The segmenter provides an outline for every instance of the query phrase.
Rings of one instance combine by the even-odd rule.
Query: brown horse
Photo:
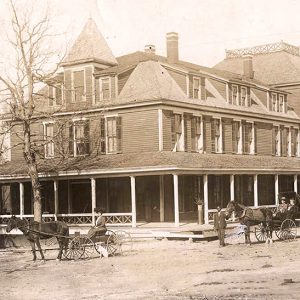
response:
[[[44,260],[44,255],[42,251],[40,243],[40,239],[46,239],[56,237],[59,244],[59,253],[57,259],[61,260],[62,254],[64,247],[67,247],[68,243],[69,229],[67,224],[63,222],[57,221],[42,223],[37,222],[33,221],[34,222],[29,222],[25,219],[21,219],[17,217],[12,216],[8,222],[6,229],[7,234],[14,228],[18,229],[23,232],[25,236],[30,243],[32,249],[33,255],[33,261],[37,260],[36,259],[36,250],[35,245],[37,245],[39,251],[43,260]]]
[[[250,235],[250,226],[261,224],[263,225],[266,231],[267,237],[267,241],[269,240],[272,242],[273,215],[271,210],[267,208],[261,207],[263,208],[255,208],[253,209],[245,206],[234,201],[230,201],[227,206],[225,214],[227,219],[231,216],[232,212],[235,212],[236,216],[239,220],[241,224],[246,226],[245,235],[245,244],[251,244]]]

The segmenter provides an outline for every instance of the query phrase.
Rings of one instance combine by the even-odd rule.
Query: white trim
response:
[[[298,193],[298,175],[296,174],[294,174],[294,192]]]
[[[177,174],[173,174],[173,179],[174,197],[174,222],[176,227],[179,227],[179,193],[178,180],[178,176]]]
[[[96,182],[95,178],[91,178],[91,200],[92,206],[91,204],[92,208],[92,223],[94,227],[95,225],[95,216],[96,200]]]
[[[209,175],[205,174],[203,176],[203,181],[204,197],[204,216],[205,224],[209,224],[209,220],[208,201],[208,176]]]
[[[275,174],[275,204],[278,205],[279,203],[278,195],[279,193],[279,178],[278,174]]]
[[[235,179],[234,174],[230,174],[230,201],[233,201],[235,198],[235,187],[234,183]]]
[[[254,188],[254,207],[258,207],[258,175],[256,174],[252,176],[255,178],[253,178]]]
[[[136,181],[134,176],[130,176],[131,188],[131,196],[132,214],[132,227],[136,227]]]
[[[232,104],[234,105],[238,105],[239,97],[239,92],[238,85],[234,84],[231,85],[231,90]],[[234,103],[234,99],[233,94],[234,96],[233,89],[235,87],[237,91],[236,98],[236,103]]]
[[[201,77],[195,77],[193,76],[193,99],[201,99]],[[199,82],[198,93],[198,97],[196,98],[195,95],[194,90],[195,92],[195,81],[198,81]]]
[[[248,107],[248,100],[247,102],[248,98],[247,91],[247,87],[243,86],[241,86],[240,98],[238,102],[241,102],[241,104],[238,104],[238,105],[246,107]],[[242,93],[243,95],[242,91],[244,90],[245,92],[245,99],[244,106],[242,103]],[[250,95],[249,96],[250,98]]]
[[[55,122],[54,121],[51,121],[47,122],[43,122],[43,137],[44,141],[47,141],[47,125],[52,125],[53,129],[53,134],[51,138],[52,138],[52,141],[48,142],[44,145],[44,150],[45,156],[44,154],[45,159],[51,159],[55,157],[55,147],[53,139],[54,137],[54,126]],[[47,150],[50,145],[51,145],[51,152],[54,154],[52,155],[47,155],[48,151]]]
[[[112,98],[111,93],[112,95],[111,84],[112,86],[111,81],[111,77],[107,76],[103,77],[99,77],[99,100],[102,101],[107,101],[111,99]],[[103,80],[107,80],[108,78],[109,88],[109,97],[108,99],[104,99],[103,96],[103,91],[102,93],[103,87]]]
[[[226,99],[225,99],[228,104],[229,102],[229,96],[230,98],[229,91],[229,85],[230,84],[226,83]]]

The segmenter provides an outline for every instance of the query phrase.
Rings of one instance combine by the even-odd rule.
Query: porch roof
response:
[[[41,177],[67,177],[78,176],[83,177],[95,175],[95,176],[118,175],[122,174],[127,175],[150,173],[156,174],[163,173],[163,174],[170,173],[229,174],[262,174],[266,173],[273,174],[295,174],[300,173],[300,158],[245,155],[215,154],[206,154],[179,152],[142,152],[140,153],[106,155],[74,159],[64,164],[59,164],[58,168],[53,168],[54,162],[47,160],[40,165]],[[28,175],[25,164],[20,162],[8,162],[0,166],[0,180],[9,180],[21,178],[28,178]]]

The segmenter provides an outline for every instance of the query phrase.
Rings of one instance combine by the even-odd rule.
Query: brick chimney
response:
[[[253,57],[251,55],[247,55],[243,57],[243,72],[245,77],[252,79],[254,78],[253,63]]]
[[[167,59],[168,63],[177,63],[179,58],[178,49],[178,33],[174,32],[170,32],[166,34],[167,48]]]
[[[155,54],[156,50],[155,45],[145,45],[145,51],[146,53]]]

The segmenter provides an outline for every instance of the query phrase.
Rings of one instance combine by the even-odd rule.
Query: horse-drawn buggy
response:
[[[283,192],[278,195],[279,199],[282,203],[274,209],[267,207],[253,208],[245,206],[234,201],[229,202],[226,208],[226,216],[229,217],[234,212],[242,225],[244,225],[245,241],[247,243],[251,243],[250,238],[250,227],[255,226],[254,232],[256,238],[259,242],[272,241],[272,234],[274,230],[278,239],[288,241],[295,239],[297,236],[297,232],[296,219],[300,217],[300,196],[294,192]],[[284,203],[290,201],[290,203]]]
[[[73,260],[90,258],[97,254],[101,257],[105,257],[117,255],[123,253],[124,249],[128,250],[132,250],[132,239],[130,233],[118,230],[116,231],[107,230],[104,234],[88,235],[82,235],[78,232],[73,236],[69,236],[69,228],[67,224],[63,222],[57,221],[41,223],[30,221],[12,216],[7,224],[6,232],[10,232],[13,229],[20,229],[30,243],[33,254],[33,260],[36,260],[36,253],[35,244],[41,254],[41,258],[44,259],[44,255],[41,247],[40,240],[51,240],[47,245],[53,244],[53,240],[57,240],[59,247],[59,251],[57,259],[61,260],[62,256],[63,256],[67,259]]]

